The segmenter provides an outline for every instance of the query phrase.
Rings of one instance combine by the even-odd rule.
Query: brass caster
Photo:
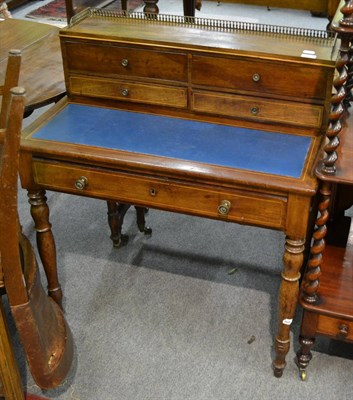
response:
[[[151,235],[152,233],[152,228],[149,227],[144,225],[145,224],[138,224],[138,228],[140,232],[142,232],[146,235]]]
[[[306,381],[307,379],[307,374],[305,370],[301,370],[300,373],[300,377],[302,381]]]

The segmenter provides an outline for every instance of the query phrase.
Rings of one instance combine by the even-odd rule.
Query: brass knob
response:
[[[219,214],[224,215],[228,215],[231,206],[231,202],[227,200],[223,200],[219,206],[218,205],[218,210]]]
[[[258,115],[260,110],[259,107],[255,106],[250,108],[252,109],[250,110],[251,114],[255,116]]]
[[[123,67],[127,67],[129,64],[129,60],[127,59],[122,59],[121,64]]]
[[[88,179],[86,177],[82,176],[80,178],[76,180],[75,184],[75,188],[79,190],[81,190],[85,189],[88,184]]]
[[[259,82],[261,78],[260,74],[256,73],[254,75],[253,73],[252,80],[255,82]]]
[[[121,89],[121,95],[125,97],[127,97],[129,94],[129,90],[125,88]]]

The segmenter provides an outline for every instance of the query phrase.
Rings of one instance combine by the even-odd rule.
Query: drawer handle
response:
[[[223,200],[219,206],[218,205],[218,210],[219,214],[224,215],[228,215],[231,206],[231,202],[227,200]]]
[[[122,59],[121,64],[122,66],[126,68],[129,64],[129,60],[127,59]]]
[[[129,94],[129,90],[125,88],[121,89],[121,95],[125,97],[127,97]]]
[[[340,324],[339,327],[339,332],[337,336],[338,336],[338,338],[344,339],[348,336],[349,330],[349,329],[348,325],[344,324]]]
[[[82,190],[86,188],[88,184],[88,179],[86,177],[82,176],[80,178],[76,180],[75,184],[75,188],[79,190]]]
[[[252,115],[256,116],[257,115],[258,115],[260,110],[259,107],[255,106],[253,107],[251,107],[250,111]]]
[[[253,73],[252,80],[255,82],[259,82],[261,78],[260,74],[256,73],[254,75]]]

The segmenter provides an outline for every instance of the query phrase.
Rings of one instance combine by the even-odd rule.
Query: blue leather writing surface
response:
[[[88,106],[69,104],[57,115],[33,135],[34,138],[121,150],[132,152],[199,162],[296,178],[300,177],[311,142],[309,137],[262,131],[182,119]]]

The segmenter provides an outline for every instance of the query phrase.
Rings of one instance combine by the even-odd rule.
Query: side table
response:
[[[347,208],[352,205],[353,191],[353,111],[348,112],[352,98],[352,54],[353,25],[351,22],[352,12],[344,7],[340,10],[346,13],[345,17],[350,15],[349,21],[339,17],[335,19],[332,25],[335,30],[340,33],[342,39],[340,55],[336,65],[338,73],[334,85],[337,91],[333,96],[332,107],[330,111],[330,126],[327,132],[327,141],[324,148],[324,156],[316,170],[316,175],[321,181],[321,197],[309,262],[303,279],[300,303],[303,308],[303,316],[299,342],[301,346],[297,354],[297,360],[302,380],[306,380],[306,369],[312,357],[311,351],[316,335],[323,335],[333,338],[353,343],[353,223],[350,218],[341,215],[329,222],[330,210],[335,210],[335,194],[337,185],[345,185],[346,194],[343,202]]]

